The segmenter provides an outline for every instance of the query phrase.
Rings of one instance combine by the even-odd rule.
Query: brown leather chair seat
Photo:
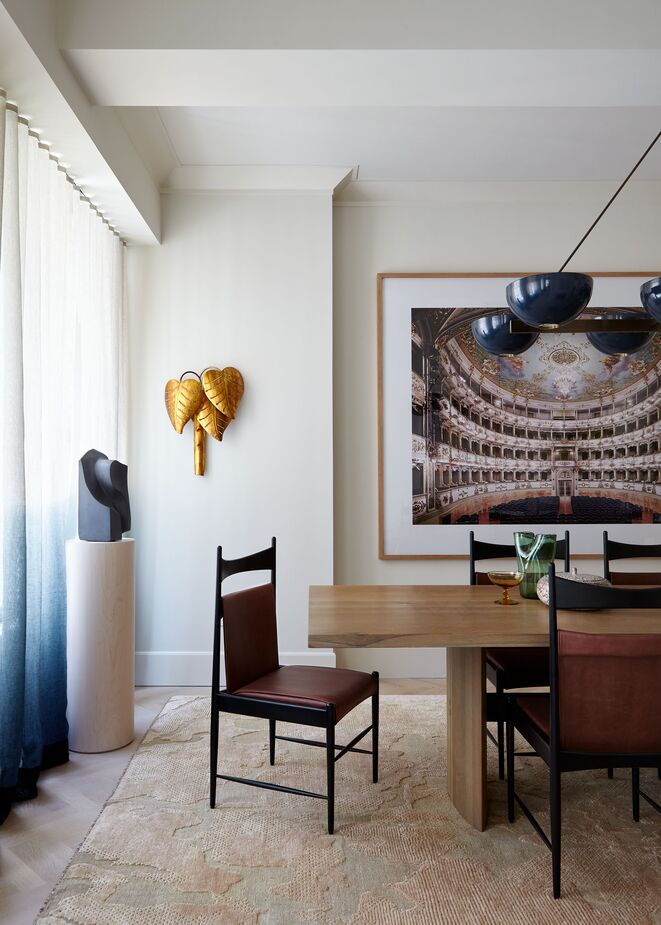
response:
[[[532,696],[528,697],[522,696],[517,697],[516,704],[526,715],[533,723],[541,734],[548,738],[550,731],[550,695],[544,695],[540,696]]]
[[[548,647],[488,648],[486,654],[487,660],[498,670],[505,673],[508,689],[544,686],[549,683],[549,651]]]
[[[265,700],[270,700],[317,708],[334,705],[337,721],[346,715],[360,703],[377,692],[377,681],[371,674],[349,669],[294,665],[296,666],[283,666],[235,690],[233,695]]]

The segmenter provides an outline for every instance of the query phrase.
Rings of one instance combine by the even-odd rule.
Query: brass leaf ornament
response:
[[[182,433],[185,426],[192,419],[194,423],[194,470],[196,475],[204,475],[206,454],[205,441],[207,433],[217,441],[221,441],[225,430],[236,414],[244,389],[243,379],[240,372],[231,366],[221,369],[213,367],[204,371],[201,376],[191,371],[184,372],[179,380],[170,379],[165,386],[165,405],[170,422],[177,433]],[[184,379],[190,373],[196,379]]]
[[[217,441],[221,441],[225,430],[230,422],[229,418],[216,409],[205,395],[203,402],[197,414],[197,419],[206,432]]]
[[[175,412],[176,401],[180,384],[179,380],[171,379],[166,383],[165,390],[165,403],[168,416],[172,425],[175,430],[177,429],[176,423]]]
[[[188,380],[168,380],[165,391],[165,402],[169,418],[176,432],[180,434],[187,422],[195,416],[205,398],[201,383],[196,380],[186,379]]]
[[[206,455],[206,437],[205,432],[201,426],[197,417],[194,418],[194,470],[196,475],[204,475],[205,471]]]
[[[241,373],[233,367],[227,367],[223,369],[211,368],[205,370],[202,376],[202,384],[207,397],[215,408],[230,420],[234,418],[244,391],[244,385]]]

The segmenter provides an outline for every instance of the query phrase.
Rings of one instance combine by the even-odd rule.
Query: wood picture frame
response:
[[[468,558],[468,530],[457,524],[436,525],[438,529],[450,529],[456,532],[451,552],[443,542],[438,551],[428,548],[407,548],[407,542],[393,544],[388,522],[389,491],[387,470],[389,463],[387,457],[389,448],[384,426],[384,415],[389,413],[387,389],[384,385],[385,365],[385,312],[389,311],[387,290],[392,281],[400,282],[425,281],[426,292],[421,294],[422,302],[412,290],[409,309],[445,305],[441,297],[443,281],[465,281],[468,289],[473,281],[484,290],[487,281],[495,281],[486,310],[496,311],[499,307],[506,308],[505,289],[508,281],[528,275],[535,271],[510,273],[437,273],[382,272],[377,275],[377,380],[378,446],[378,512],[379,558],[383,560],[464,560]],[[659,271],[605,271],[591,274],[595,281],[595,296],[587,311],[596,314],[600,308],[624,307],[641,310],[636,283],[659,275]],[[600,557],[601,531],[595,524],[582,524],[574,531],[569,523],[570,531],[580,534],[578,543],[572,543],[572,558]],[[483,538],[490,541],[512,544],[512,528],[490,525],[477,528]],[[641,525],[618,524],[608,531],[617,539],[633,542],[635,530],[639,539]],[[461,304],[449,304],[453,313],[471,306],[471,299]],[[649,524],[657,528],[652,531],[657,541],[661,532],[661,526]],[[482,304],[481,297],[472,300],[472,308]],[[591,539],[587,541],[586,525],[591,528]],[[429,298],[436,288],[439,292],[430,302]],[[466,553],[455,551],[457,547],[466,549]],[[403,510],[400,497],[397,510]],[[409,441],[411,437],[411,425],[409,420]],[[521,529],[535,529],[527,525]]]

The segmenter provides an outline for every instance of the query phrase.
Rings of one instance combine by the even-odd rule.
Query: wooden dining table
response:
[[[309,647],[314,648],[364,648],[447,647],[447,787],[452,802],[461,815],[478,830],[485,830],[487,817],[486,776],[486,695],[485,650],[489,647],[533,647],[549,645],[548,607],[538,600],[523,599],[516,594],[517,606],[504,607],[496,604],[500,591],[489,585],[334,585],[309,587]],[[558,628],[590,633],[661,633],[661,610],[604,610],[584,612],[559,611]]]

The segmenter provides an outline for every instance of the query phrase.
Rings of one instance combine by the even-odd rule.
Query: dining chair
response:
[[[218,546],[212,675],[210,746],[210,807],[215,808],[218,779],[327,801],[328,834],[334,833],[335,777],[334,764],[349,751],[372,755],[372,782],[378,782],[379,674],[338,668],[307,666],[282,666],[279,661],[276,610],[276,541],[273,537],[270,548],[233,560],[223,558],[222,547]],[[268,719],[269,725],[269,763],[274,766],[276,740],[326,748],[327,790],[325,794],[258,780],[217,773],[220,712]],[[371,697],[371,723],[345,745],[335,744],[335,727],[354,707]],[[252,571],[270,571],[269,583],[226,594],[222,593],[223,582],[231,576]],[[276,734],[277,721],[321,728],[325,730],[325,741]],[[224,643],[225,689],[220,687],[221,663],[221,623]],[[357,748],[358,743],[371,731],[372,750]]]
[[[625,543],[610,539],[607,531],[603,530],[603,557],[604,577],[614,585],[661,585],[661,571],[627,572],[620,572],[612,569],[611,564],[619,560],[634,559],[661,559],[661,544],[649,544]]]
[[[661,812],[661,806],[640,788],[639,768],[657,768],[661,760],[661,727],[658,711],[649,709],[649,703],[661,704],[661,634],[593,634],[558,629],[558,610],[661,608],[661,588],[624,589],[583,584],[556,577],[553,563],[549,569],[549,661],[550,693],[507,694],[507,796],[509,821],[514,822],[516,802],[552,854],[553,898],[560,897],[561,863],[561,775],[566,772],[613,767],[632,768],[632,807],[634,820],[639,821],[640,795],[656,810]],[[550,769],[550,837],[544,830],[515,789],[514,732],[520,733]]]
[[[604,577],[614,585],[654,585],[661,586],[661,571],[629,572],[619,572],[611,569],[611,563],[629,559],[661,559],[661,544],[648,544],[624,543],[610,539],[607,531],[603,530],[603,563]],[[613,778],[613,768],[608,768],[608,777]],[[661,780],[661,766],[657,775]]]
[[[498,647],[486,649],[486,676],[496,688],[496,693],[488,698],[489,707],[493,703],[493,709],[488,709],[488,719],[497,723],[497,736],[495,737],[487,727],[487,736],[498,748],[498,767],[499,779],[505,779],[505,737],[504,733],[505,691],[516,688],[548,686],[548,647],[509,648]],[[477,571],[475,563],[489,559],[516,559],[516,549],[514,545],[498,544],[476,540],[472,529],[470,535],[470,585],[489,584],[488,573]],[[570,540],[569,531],[565,531],[563,539],[556,543],[556,557],[564,561],[564,569],[568,572],[570,568]]]

